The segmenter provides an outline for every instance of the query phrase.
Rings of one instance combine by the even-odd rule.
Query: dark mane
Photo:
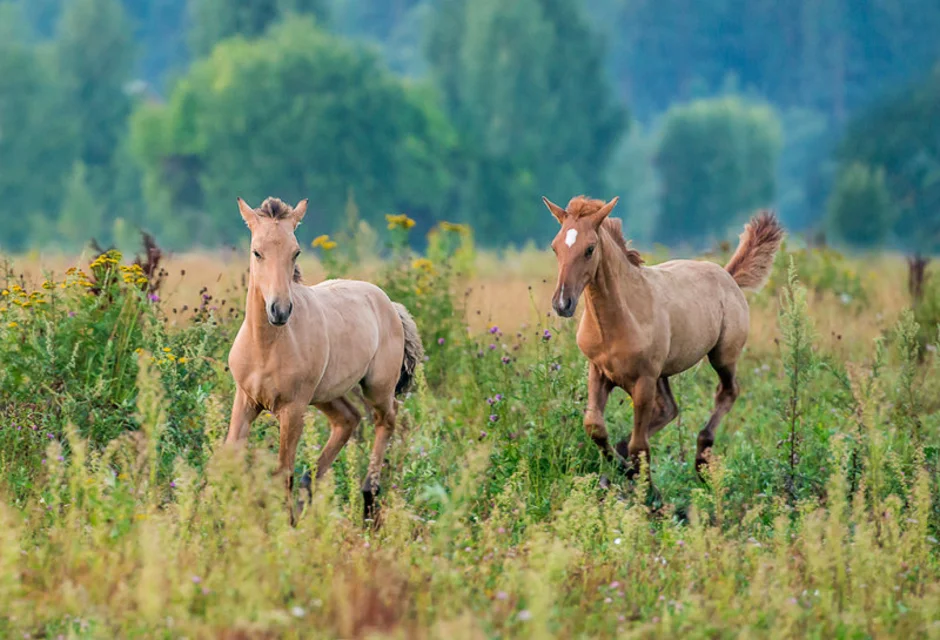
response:
[[[635,266],[640,266],[645,262],[639,252],[629,247],[623,235],[622,222],[619,218],[613,218],[607,217],[600,227],[609,232],[612,238],[623,252],[628,261]],[[607,203],[602,200],[594,199],[581,195],[571,199],[566,208],[568,215],[577,218],[589,216],[602,208]]]
[[[279,199],[274,197],[268,197],[262,204],[258,210],[259,215],[269,218],[276,221],[287,219],[293,212],[293,208]]]

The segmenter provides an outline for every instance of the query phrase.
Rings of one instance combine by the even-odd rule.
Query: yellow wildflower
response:
[[[443,231],[448,231],[457,233],[461,235],[465,235],[469,234],[470,229],[468,225],[456,223],[453,223],[445,221],[441,221],[439,225]]]
[[[166,347],[162,349],[164,353],[169,353],[173,350],[169,347]]]
[[[189,359],[185,357],[181,357],[180,359],[179,357],[178,363],[182,365],[183,364],[185,364],[188,360]]]
[[[166,358],[169,362],[175,362],[177,358],[172,354],[168,354]]]
[[[326,251],[332,250],[337,246],[336,242],[330,239],[329,235],[324,234],[319,236],[313,240],[312,247],[317,248],[317,247],[321,248]]]
[[[430,259],[424,258],[418,258],[413,261],[411,265],[413,269],[418,270],[423,270],[429,272],[433,271],[433,264]]]
[[[406,230],[410,229],[415,226],[416,222],[405,214],[394,215],[388,214],[385,216],[388,223],[388,229],[392,230],[400,227]]]
[[[42,288],[46,290],[49,290],[54,288],[55,287],[55,283],[48,281],[44,281],[42,284]]]
[[[10,328],[14,328],[18,327],[18,323],[16,322],[10,322],[6,325]]]
[[[5,288],[1,293],[0,291],[0,295],[5,296],[9,296],[10,294],[11,293],[7,290]]]

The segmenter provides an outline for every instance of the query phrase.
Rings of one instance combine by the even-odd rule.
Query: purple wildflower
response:
[[[60,456],[57,457],[57,459],[59,462],[63,462],[64,461],[64,457],[60,455]]]
[[[193,575],[195,576],[192,576],[192,581],[194,584],[198,584],[202,581],[201,577],[197,576]]]
[[[151,302],[159,302],[160,300],[159,295],[155,293],[152,293],[148,295],[148,300]]]
[[[508,599],[508,595],[507,593],[503,591],[499,591],[496,595],[496,599],[500,600],[504,600],[503,601]]]
[[[54,435],[52,433],[48,433],[50,434],[47,434],[48,439],[54,439]]]
[[[488,347],[491,351],[496,349],[496,345],[492,343]]]
[[[481,430],[480,435],[480,439],[483,439],[487,437],[487,431],[483,430]]]
[[[543,334],[542,336],[543,340],[550,340],[552,336],[552,335],[550,331],[551,330],[545,329]]]
[[[501,393],[500,395],[498,392],[494,398],[495,402],[497,402],[502,401],[503,397]]]
[[[497,531],[497,533],[501,534],[505,534],[506,531],[504,527],[499,527]]]
[[[505,364],[509,364],[510,362],[510,358],[507,356],[503,356],[502,359],[502,363]]]
[[[553,363],[549,368],[553,371],[560,371],[562,366],[558,363]]]
[[[445,344],[445,340],[442,336],[441,338],[438,338],[438,345],[443,345]]]
[[[497,401],[492,398],[487,398],[487,403],[492,406],[492,405]]]
[[[611,589],[615,589],[619,588],[620,584],[618,580],[617,582],[616,580],[612,582],[609,585]]]
[[[489,333],[492,335],[498,334],[499,330],[498,326],[495,326],[494,324],[494,326],[490,328]]]
[[[72,311],[69,311],[67,316],[71,318],[76,316],[76,312]]]
[[[526,609],[521,611],[520,611],[518,615],[518,619],[521,621],[527,621],[531,619],[532,615],[530,611]]]
[[[498,415],[494,414],[491,414],[489,417],[490,422],[497,422],[499,418]]]
[[[175,482],[176,481],[171,481],[169,486],[172,488],[176,488],[177,486]]]

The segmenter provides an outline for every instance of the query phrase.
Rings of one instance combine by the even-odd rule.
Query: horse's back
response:
[[[316,393],[318,399],[345,392],[364,378],[377,367],[399,370],[404,347],[404,335],[400,318],[388,295],[379,286],[363,281],[337,279],[325,281],[308,288],[322,314],[322,330],[327,341],[328,361]]]
[[[667,374],[677,373],[693,365],[722,342],[728,340],[742,345],[748,330],[748,307],[745,297],[731,275],[721,266],[712,262],[689,260],[674,260],[649,268],[655,275],[652,280],[657,296],[668,317],[663,319],[669,327],[669,354],[665,369]]]

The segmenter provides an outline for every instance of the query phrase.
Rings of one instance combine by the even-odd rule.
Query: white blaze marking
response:
[[[576,240],[578,233],[576,229],[571,229],[566,234],[565,243],[568,247],[572,247]]]

